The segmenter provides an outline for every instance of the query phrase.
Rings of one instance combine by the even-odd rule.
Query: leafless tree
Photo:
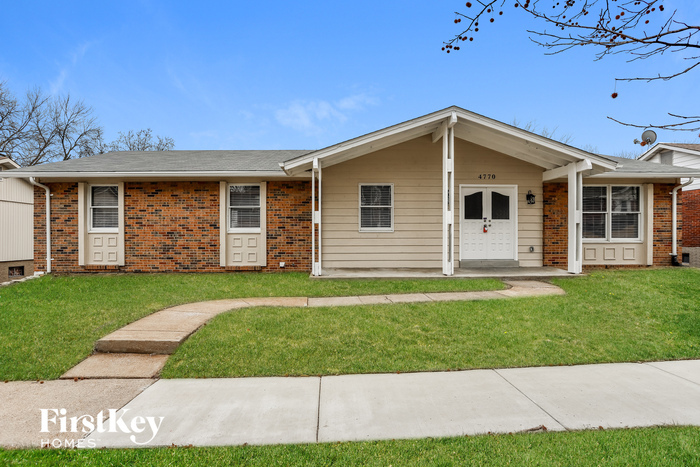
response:
[[[661,0],[473,0],[466,3],[467,13],[456,12],[457,18],[453,21],[459,25],[464,19],[467,27],[443,44],[443,50],[448,53],[459,50],[462,42],[472,43],[480,29],[493,23],[511,7],[539,20],[543,27],[539,30],[528,30],[532,41],[548,50],[547,54],[558,54],[579,46],[587,46],[596,49],[596,61],[610,55],[623,54],[629,56],[629,61],[644,60],[670,52],[677,53],[687,63],[676,70],[655,76],[616,78],[617,81],[666,81],[696,70],[700,63],[700,43],[698,39],[699,26],[677,19],[678,11],[666,8]],[[680,131],[700,131],[700,116],[668,114],[677,119],[674,123],[641,125],[623,122],[607,117],[621,124],[642,128],[652,127]],[[617,92],[613,92],[611,98],[617,98]]]
[[[115,151],[166,151],[174,149],[174,140],[169,137],[162,137],[158,135],[154,137],[150,128],[146,128],[135,132],[130,129],[127,133],[119,132],[119,137],[114,141],[106,145],[102,148],[102,152]]]
[[[564,144],[570,145],[574,139],[572,135],[568,134],[562,134],[564,135],[557,134],[558,126],[551,130],[547,127],[539,128],[535,121],[530,121],[524,125],[516,118],[514,118],[511,125],[533,133],[536,133],[547,138],[558,141]]]
[[[80,157],[93,154],[100,144],[102,136],[102,130],[93,114],[93,110],[81,101],[73,101],[69,95],[56,97],[44,95],[40,89],[28,91],[23,102],[18,101],[3,82],[0,86],[0,152],[9,156],[22,166],[28,166]]]

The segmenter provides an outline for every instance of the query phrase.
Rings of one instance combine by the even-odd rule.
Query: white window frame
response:
[[[606,209],[605,213],[606,225],[605,238],[582,238],[584,243],[643,243],[645,200],[645,193],[644,186],[639,184],[633,184],[616,183],[612,184],[584,184],[584,187],[606,187]],[[639,218],[638,227],[638,236],[635,238],[612,238],[612,187],[635,187],[639,188],[639,212],[615,212],[621,214],[637,214]],[[586,212],[582,211],[582,222],[583,216]]]
[[[226,198],[226,203],[227,209],[226,213],[227,231],[229,233],[262,233],[263,200],[263,191],[261,183],[227,183]],[[258,186],[260,195],[259,203],[258,207],[259,211],[259,223],[260,227],[234,228],[231,227],[231,211],[232,207],[230,203],[231,201],[231,188],[236,186]],[[252,208],[256,206],[246,206],[246,208]],[[244,207],[240,206],[238,207],[242,208]]]
[[[394,185],[393,183],[360,183],[358,186],[358,232],[380,232],[389,233],[394,232],[394,206],[395,202]],[[391,194],[391,206],[381,206],[384,207],[390,207],[391,211],[391,225],[389,228],[383,227],[362,227],[362,211],[363,207],[368,208],[372,208],[369,206],[362,206],[362,186],[389,186]]]
[[[97,187],[113,187],[117,188],[117,206],[111,207],[107,207],[116,209],[119,217],[120,207],[120,193],[119,184],[90,184],[87,186],[88,208],[88,233],[119,233],[119,219],[117,223],[117,227],[93,227],[93,209],[92,188]],[[105,208],[105,206],[97,206],[97,208]]]

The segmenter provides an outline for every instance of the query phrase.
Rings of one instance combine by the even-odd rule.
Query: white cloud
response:
[[[373,106],[378,104],[378,100],[365,94],[358,94],[341,99],[337,104],[337,108],[345,110],[363,110],[367,106]]]
[[[86,42],[79,45],[74,51],[70,53],[70,63],[63,65],[55,79],[49,82],[49,90],[52,95],[60,94],[64,89],[64,85],[69,75],[71,70],[75,68],[93,44],[93,42]]]
[[[359,94],[343,98],[333,103],[323,100],[306,101],[302,100],[295,100],[285,107],[275,111],[275,118],[282,125],[304,133],[313,134],[322,131],[322,125],[343,123],[348,120],[348,113],[362,110],[369,105],[377,105],[377,100],[363,94]]]

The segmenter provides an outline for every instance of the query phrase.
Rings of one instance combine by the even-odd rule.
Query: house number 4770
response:
[[[494,174],[480,174],[479,176],[478,174],[478,179],[483,180],[491,180],[496,179],[496,175]]]

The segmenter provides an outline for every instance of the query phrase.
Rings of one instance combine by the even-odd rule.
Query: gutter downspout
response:
[[[28,181],[33,185],[44,189],[46,193],[46,252],[47,256],[46,260],[47,268],[46,272],[50,274],[52,270],[51,265],[51,237],[50,214],[50,189],[49,187],[39,183],[33,177],[29,177]]]
[[[672,254],[671,252],[672,264],[674,266],[681,266],[682,263],[678,262],[677,257],[677,191],[693,183],[696,178],[692,177],[686,182],[673,188],[672,193],[671,191],[672,197]]]

